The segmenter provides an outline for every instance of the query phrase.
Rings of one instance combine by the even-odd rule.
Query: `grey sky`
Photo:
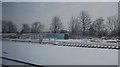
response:
[[[64,25],[64,28],[67,29],[68,22],[69,22],[72,16],[72,15],[76,17],[78,16],[81,10],[86,10],[90,15],[93,20],[99,17],[107,18],[106,17],[108,16],[117,15],[118,9],[118,7],[117,2],[92,2],[94,3],[90,2],[25,2],[27,3],[23,2],[11,2],[7,3],[7,2],[5,3],[4,1],[3,6],[3,20],[10,20],[17,24],[18,28],[20,28],[20,30],[23,23],[27,23],[31,25],[32,23],[38,21],[40,21],[47,27],[44,29],[48,30],[49,27],[53,16],[60,16],[61,19]]]

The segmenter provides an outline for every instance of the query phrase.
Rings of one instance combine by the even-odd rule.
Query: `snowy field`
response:
[[[3,57],[5,57],[26,62],[38,65],[118,65],[118,50],[109,49],[105,49],[89,48],[73,47],[59,46],[55,46],[51,44],[47,45],[43,45],[36,43],[19,42],[5,41],[2,42],[3,52]],[[4,61],[3,62],[4,64]]]
[[[57,42],[64,42],[74,44],[78,44],[91,45],[105,45],[118,46],[118,43],[117,42],[115,43],[109,43],[106,41],[114,42],[112,41],[116,41],[117,40],[95,40],[95,42],[92,42],[88,39],[78,39],[74,40],[76,39],[72,40],[74,39],[70,39],[68,40],[54,40]]]
[[[92,45],[97,46],[102,46],[100,47],[104,46],[105,48],[105,46],[114,48],[118,48],[118,42],[117,41],[119,40],[108,40],[94,39],[69,39],[65,40],[59,39],[43,39],[42,43],[46,43],[44,44],[49,43],[55,44],[62,45],[60,44],[65,45],[83,45],[94,46]],[[32,39],[5,39],[5,40],[19,42],[30,42],[39,43],[39,39],[34,39],[36,40]]]

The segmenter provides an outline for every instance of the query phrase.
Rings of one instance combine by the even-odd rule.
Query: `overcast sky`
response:
[[[83,10],[87,11],[90,15],[92,19],[93,20],[97,19],[95,18],[103,17],[104,19],[109,16],[116,15],[117,15],[118,11],[118,7],[117,2],[25,2],[27,3],[23,2],[11,2],[7,3],[8,2],[4,3],[3,4],[3,9],[2,7],[3,13],[3,20],[10,20],[17,24],[17,26],[20,30],[21,28],[23,23],[28,23],[30,25],[34,22],[39,21],[43,23],[46,27],[45,26],[45,30],[48,30],[50,26],[51,21],[53,16],[60,16],[61,19],[63,23],[65,29],[67,29],[68,22],[69,22],[72,16],[72,15],[76,17],[79,15],[81,10]]]

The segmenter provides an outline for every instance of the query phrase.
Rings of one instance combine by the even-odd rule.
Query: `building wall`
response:
[[[50,39],[48,38],[57,39],[64,39],[65,35],[60,33],[47,33],[43,34],[44,37],[45,38]]]

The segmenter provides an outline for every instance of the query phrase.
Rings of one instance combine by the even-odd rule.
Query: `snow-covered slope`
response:
[[[59,46],[49,45],[51,44],[47,45],[44,45],[46,44],[42,45],[37,43],[17,42],[3,41],[3,52],[7,52],[2,54],[4,55],[2,56],[9,58],[19,60],[26,62],[33,63],[33,64],[42,65],[40,64],[45,65],[117,65],[118,63],[118,50],[106,49],[99,49],[89,48],[73,47]]]

